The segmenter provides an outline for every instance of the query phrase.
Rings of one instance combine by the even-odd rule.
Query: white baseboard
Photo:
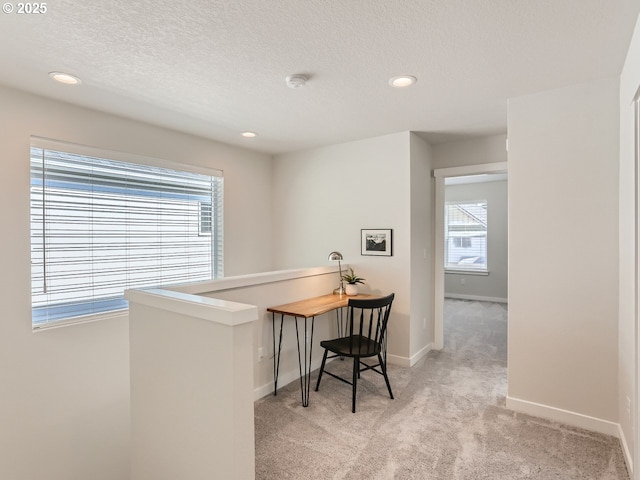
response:
[[[297,369],[286,372],[280,372],[278,376],[278,388],[282,388],[292,382],[297,381],[299,382],[300,376],[298,369]],[[272,395],[274,390],[274,382],[272,381],[254,389],[254,401],[264,397],[270,394]],[[311,367],[311,372],[312,372],[320,368],[322,359],[321,357],[312,362]],[[326,364],[328,364],[336,359],[328,359]]]
[[[411,359],[407,357],[404,357],[395,355],[387,354],[387,363],[403,367],[409,367],[410,365]]]
[[[619,438],[619,424],[613,422],[550,406],[527,401],[507,396],[506,403],[506,407],[517,412],[539,417],[576,427],[612,436]]]
[[[431,351],[434,345],[431,343],[424,347],[418,352],[410,358],[387,354],[387,363],[409,368],[414,365]],[[299,381],[300,376],[298,370],[292,370],[288,372],[280,372],[278,379],[278,389],[295,381]],[[273,393],[274,387],[274,382],[272,381],[254,389],[254,401]],[[312,372],[320,368],[321,362],[321,358],[312,362],[311,370]],[[328,364],[336,359],[328,359],[327,362]]]
[[[459,294],[453,293],[445,293],[445,298],[460,299],[464,300],[483,301],[501,303],[508,303],[508,299],[500,297],[494,297],[474,295]]]
[[[433,344],[431,343],[424,347],[417,353],[410,357],[405,357],[389,354],[387,356],[387,362],[391,364],[407,368],[411,367],[427,355],[429,351],[433,349]]]
[[[630,478],[634,478],[633,471],[633,457],[631,452],[630,452],[628,443],[623,431],[620,425],[618,425],[618,437],[620,441],[622,448],[625,460],[630,477]]]
[[[254,389],[254,402],[270,394],[273,394],[273,382],[268,383],[270,384],[263,385],[259,387]]]
[[[608,435],[613,436],[619,439],[623,453],[624,458],[631,478],[633,478],[633,456],[629,448],[627,440],[619,423],[609,421],[549,406],[523,400],[507,396],[506,403],[507,408],[519,412],[555,421],[561,423]]]

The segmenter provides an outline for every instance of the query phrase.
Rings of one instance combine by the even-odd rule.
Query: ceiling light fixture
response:
[[[285,77],[285,82],[289,88],[295,89],[303,87],[306,83],[308,79],[307,75],[296,74]]]
[[[250,131],[244,131],[246,132],[242,132],[241,135],[246,138],[253,138],[257,136],[257,133]]]
[[[73,75],[67,73],[59,72],[50,72],[49,77],[58,82],[68,85],[78,85],[82,83],[80,79]]]
[[[417,78],[413,76],[407,75],[403,75],[401,76],[397,76],[393,77],[389,80],[389,84],[393,87],[400,88],[409,87],[417,82]]]

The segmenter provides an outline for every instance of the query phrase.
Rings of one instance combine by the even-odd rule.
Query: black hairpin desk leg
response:
[[[278,348],[276,353],[275,345],[276,341],[275,327],[276,321],[275,317],[275,313],[272,313],[272,329],[273,337],[272,335],[274,356],[273,357],[274,383],[274,396],[277,395],[277,390],[281,349],[282,345],[282,335],[284,314],[281,314],[280,322],[279,335]]]
[[[307,407],[309,403],[310,382],[312,353],[313,335],[314,321],[316,317],[295,317],[296,329],[296,334],[298,346],[298,355],[300,375],[300,382],[302,398],[302,403],[303,407]],[[301,339],[301,328],[298,324],[300,319],[304,321],[304,332]]]

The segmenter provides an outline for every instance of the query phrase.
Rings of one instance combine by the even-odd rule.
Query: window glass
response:
[[[83,316],[126,308],[123,293],[125,289],[150,287],[208,280],[222,276],[222,216],[223,182],[222,176],[198,173],[32,146],[31,151],[31,234],[32,322],[34,328]]]
[[[457,270],[487,270],[487,204],[486,199],[478,202],[450,202],[445,205],[445,268]]]

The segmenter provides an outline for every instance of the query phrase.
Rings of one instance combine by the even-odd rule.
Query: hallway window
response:
[[[209,280],[222,276],[222,217],[223,183],[222,173],[214,170],[201,171],[182,166],[157,166],[153,160],[118,154],[118,157],[130,157],[132,161],[108,158],[112,152],[98,151],[89,156],[86,148],[54,143],[54,148],[47,148],[51,142],[32,139],[31,156],[31,252],[32,326],[38,328],[54,323],[80,321],[91,315],[128,308],[123,293],[125,289],[153,287]]]
[[[445,269],[460,271],[486,271],[487,267],[487,200],[475,202],[448,202],[445,207]]]

